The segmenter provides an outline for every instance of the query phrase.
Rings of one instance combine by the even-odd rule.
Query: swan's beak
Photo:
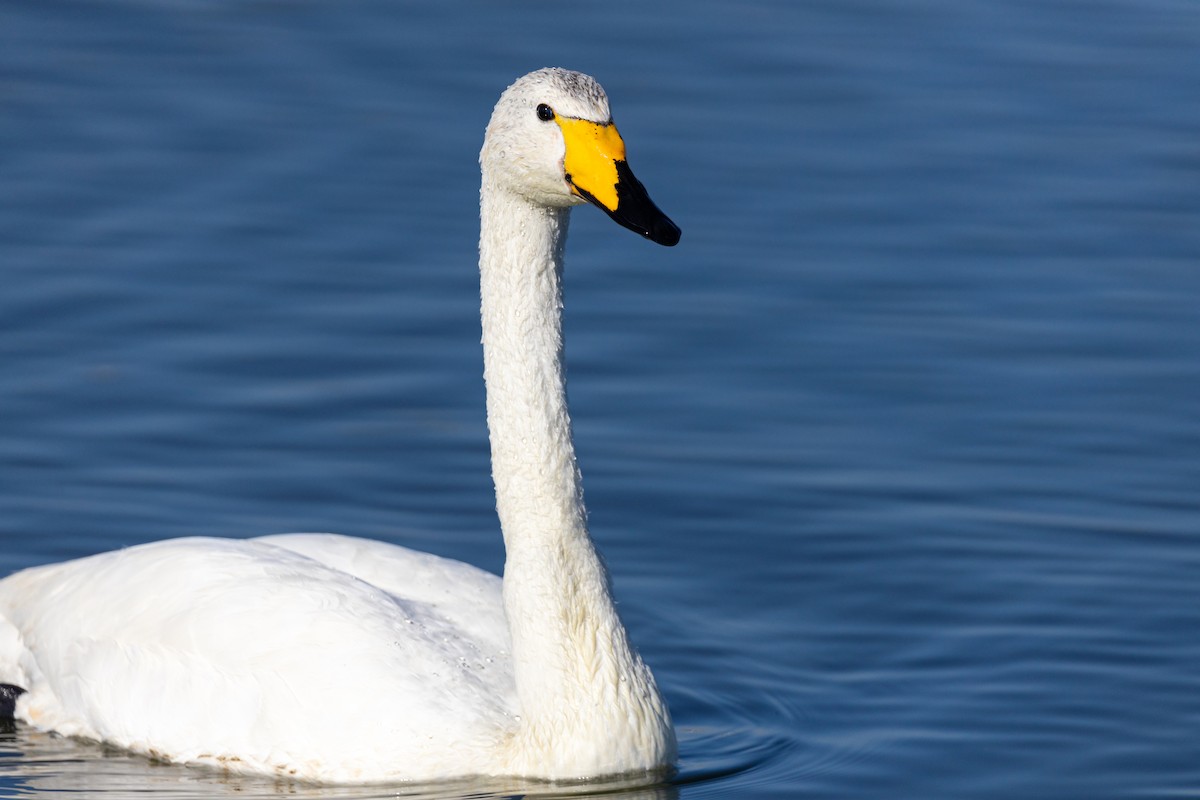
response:
[[[613,122],[601,124],[585,120],[556,116],[556,120],[563,132],[566,148],[564,163],[566,178],[576,195],[604,210],[617,223],[663,245],[674,246],[680,240],[681,230],[652,202],[643,186],[632,173],[625,159],[625,145]]]

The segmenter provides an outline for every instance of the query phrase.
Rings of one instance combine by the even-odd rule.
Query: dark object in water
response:
[[[18,697],[26,691],[22,688],[17,686],[6,684],[0,684],[0,720],[9,720],[13,718],[15,713],[15,704]]]

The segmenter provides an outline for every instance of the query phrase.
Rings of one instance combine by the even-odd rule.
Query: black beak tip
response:
[[[669,247],[674,246],[680,241],[681,235],[681,229],[664,215],[655,220],[650,230],[647,234],[647,238],[656,243]]]
[[[616,161],[618,203],[616,209],[608,209],[589,194],[583,193],[584,197],[599,206],[618,224],[640,233],[648,239],[660,245],[675,246],[681,239],[681,230],[652,201],[641,182],[634,176],[625,160]]]
[[[683,236],[683,231],[679,230],[679,226],[665,217],[661,218],[658,224],[654,225],[654,241],[655,241],[667,247],[673,247],[679,244],[679,236]]]

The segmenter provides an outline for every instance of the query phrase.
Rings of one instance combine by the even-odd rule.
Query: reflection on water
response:
[[[680,730],[681,759],[676,769],[661,778],[636,776],[598,781],[554,782],[477,778],[428,784],[416,783],[356,786],[319,785],[269,776],[264,777],[223,772],[211,768],[158,762],[108,745],[46,733],[20,723],[0,722],[0,796],[24,796],[31,792],[84,794],[118,800],[133,797],[144,798],[148,792],[157,797],[235,796],[245,798],[280,796],[359,800],[384,797],[440,798],[525,796],[550,798],[618,794],[627,800],[674,800],[683,787],[702,785],[720,787],[727,781],[761,769],[785,755],[791,745],[783,738],[766,730],[740,727],[732,719],[726,725],[703,728],[687,727]]]
[[[213,769],[154,762],[105,745],[66,738],[34,730],[26,725],[0,727],[0,790],[7,796],[25,796],[31,793],[66,793],[120,800],[148,797],[214,797],[269,798],[281,796],[327,800],[371,800],[375,798],[483,798],[520,796],[550,798],[565,798],[602,794],[618,794],[628,800],[672,800],[678,796],[678,789],[670,783],[639,778],[549,784],[515,779],[475,779],[424,784],[402,784],[354,786],[318,785],[283,779],[223,773]]]

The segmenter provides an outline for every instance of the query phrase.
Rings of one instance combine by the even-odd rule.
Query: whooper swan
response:
[[[39,728],[96,739],[164,759],[324,781],[429,780],[474,774],[570,780],[663,768],[675,759],[676,743],[668,709],[648,668],[633,648],[614,607],[607,575],[588,533],[566,402],[560,309],[564,244],[570,207],[589,201],[621,224],[662,245],[676,245],[681,232],[653,203],[631,172],[603,90],[593,77],[561,69],[543,69],[522,77],[505,91],[493,111],[482,150],[480,266],[487,411],[497,506],[506,549],[504,580],[466,564],[375,541],[325,534],[291,534],[247,540],[175,539],[26,570],[0,582],[0,711]]]

